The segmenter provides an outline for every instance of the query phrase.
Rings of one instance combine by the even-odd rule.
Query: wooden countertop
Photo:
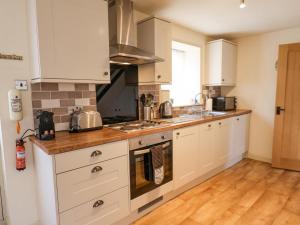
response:
[[[48,141],[44,141],[40,140],[33,136],[30,137],[30,141],[39,147],[48,154],[51,155],[67,152],[80,149],[108,143],[118,141],[124,140],[144,135],[176,129],[199,124],[206,123],[231,117],[251,113],[251,110],[235,110],[237,111],[232,111],[220,116],[206,116],[200,119],[197,119],[185,122],[175,123],[167,123],[163,126],[158,127],[144,130],[135,131],[127,133],[109,128],[104,128],[101,130],[87,132],[77,133],[70,133],[67,131],[56,132],[56,136],[55,140]]]

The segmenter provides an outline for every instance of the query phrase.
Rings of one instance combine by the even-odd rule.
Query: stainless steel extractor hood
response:
[[[146,64],[165,61],[161,58],[157,57],[151,53],[145,51],[134,46],[135,44],[135,39],[133,11],[133,3],[129,0],[109,0],[109,27],[110,55],[110,59],[111,63],[124,64],[136,64],[134,65]]]

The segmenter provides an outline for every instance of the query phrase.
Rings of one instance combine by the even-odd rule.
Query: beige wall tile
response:
[[[88,91],[89,89],[89,84],[75,84],[75,90],[78,91]]]
[[[58,91],[58,83],[41,83],[41,90],[44,91]]]
[[[75,105],[78,106],[89,106],[90,104],[90,99],[88,98],[84,98],[80,99],[75,99]]]
[[[59,83],[58,86],[58,90],[61,91],[75,91],[75,84],[69,83]]]
[[[60,100],[56,99],[44,100],[45,99],[41,100],[41,104],[43,109],[46,108],[59,108],[60,106]]]
[[[50,99],[50,92],[32,92],[32,100],[37,100],[46,99]]]
[[[62,99],[64,100],[60,100],[60,106],[62,107],[75,106],[75,99]]]

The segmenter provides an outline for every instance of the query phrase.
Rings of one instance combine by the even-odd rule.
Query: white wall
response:
[[[3,171],[3,175],[5,186],[7,214],[10,225],[31,225],[36,223],[38,217],[36,203],[35,184],[31,146],[28,142],[26,145],[27,155],[27,169],[23,172],[16,171],[15,166],[15,140],[17,136],[15,129],[15,123],[9,120],[7,93],[10,88],[14,88],[14,79],[30,80],[29,65],[28,42],[26,20],[26,0],[0,0],[0,53],[13,53],[25,56],[23,61],[16,61],[0,60],[0,123],[1,155]],[[23,98],[24,120],[21,122],[22,130],[33,127],[33,122],[31,102],[30,91],[23,92]]]
[[[270,162],[272,157],[272,149],[273,133],[275,109],[275,102],[277,75],[277,71],[275,69],[275,65],[278,55],[278,48],[280,44],[300,42],[300,27],[296,28],[279,31],[247,37],[235,40],[238,44],[238,57],[237,80],[236,88],[229,90],[225,90],[226,95],[236,95],[238,98],[238,107],[243,108],[252,109],[253,111],[251,121],[250,136],[249,157]]]

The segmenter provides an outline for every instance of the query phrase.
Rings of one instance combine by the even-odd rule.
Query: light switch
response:
[[[28,88],[27,81],[25,80],[17,80],[15,81],[16,89],[19,90],[28,90]]]

